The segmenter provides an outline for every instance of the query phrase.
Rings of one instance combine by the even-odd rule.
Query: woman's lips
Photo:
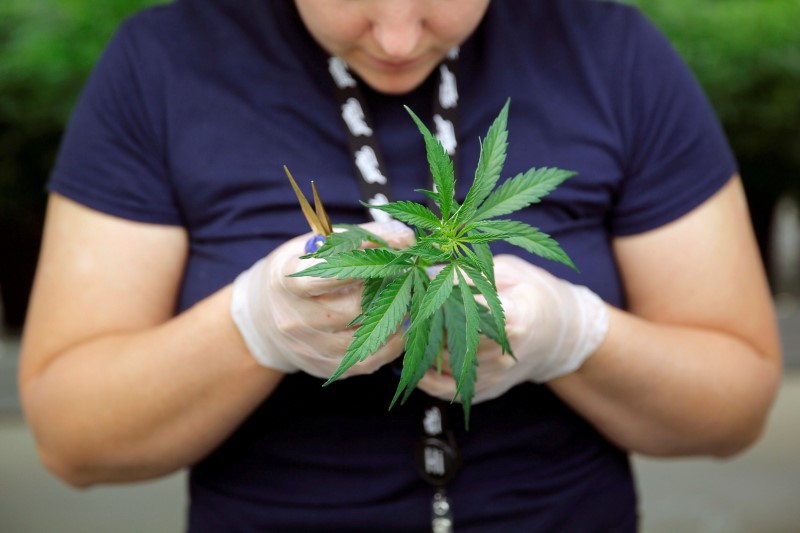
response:
[[[398,61],[384,60],[376,58],[372,58],[372,62],[381,70],[395,72],[403,71],[412,69],[420,63],[421,58],[417,58],[409,60]]]

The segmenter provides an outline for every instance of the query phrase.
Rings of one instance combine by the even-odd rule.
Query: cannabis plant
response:
[[[403,403],[429,368],[441,369],[445,352],[456,384],[455,400],[460,396],[467,423],[476,380],[476,355],[481,334],[498,343],[505,355],[514,356],[505,331],[505,316],[497,291],[489,242],[503,240],[530,252],[575,268],[569,257],[550,236],[522,222],[498,218],[536,203],[574,173],[554,168],[531,169],[508,179],[496,188],[506,157],[508,100],[481,142],[479,160],[472,185],[461,204],[455,198],[455,179],[452,161],[443,147],[414,113],[406,107],[423,136],[435,190],[418,190],[435,204],[435,211],[423,204],[407,201],[364,206],[384,211],[394,218],[417,228],[415,245],[403,250],[392,249],[381,239],[356,226],[340,226],[344,231],[332,233],[317,251],[303,257],[323,259],[318,263],[294,275],[344,279],[353,278],[364,279],[361,312],[350,325],[358,327],[339,367],[325,384],[330,384],[352,366],[374,354],[402,324],[404,329],[405,351],[399,385],[389,408],[402,396]],[[363,240],[375,243],[376,247],[361,249]],[[485,305],[475,299],[481,294]]]

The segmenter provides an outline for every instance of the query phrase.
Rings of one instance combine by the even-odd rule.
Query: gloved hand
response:
[[[301,371],[320,378],[329,378],[339,365],[352,338],[353,329],[346,326],[361,312],[360,303],[363,284],[360,280],[343,280],[309,277],[286,277],[314,264],[315,259],[298,259],[305,254],[304,247],[312,234],[305,234],[286,242],[237,277],[234,282],[231,309],[232,317],[251,353],[261,365],[289,373]],[[342,377],[371,373],[400,355],[405,347],[401,332],[393,334],[377,353],[348,370]],[[414,243],[414,232],[399,221],[363,223],[363,228],[384,239],[392,248],[405,248]]]
[[[506,330],[516,361],[508,354],[501,355],[500,347],[493,341],[482,337],[477,356],[478,366],[473,404],[498,397],[514,386],[526,381],[542,383],[575,371],[593,354],[605,338],[608,326],[608,310],[605,303],[588,288],[571,284],[513,255],[500,255],[495,258],[495,277],[499,295],[506,315]],[[433,396],[452,401],[456,391],[455,383],[451,375],[429,370],[418,384],[420,389]]]

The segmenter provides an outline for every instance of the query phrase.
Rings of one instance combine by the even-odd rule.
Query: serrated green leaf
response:
[[[507,232],[502,231],[498,229],[489,226],[485,226],[484,221],[476,221],[462,227],[460,231],[460,235],[465,235],[469,236],[475,234],[475,229],[480,226],[482,227],[482,233],[487,233],[493,235],[498,235],[498,239],[502,239],[507,236]]]
[[[437,205],[441,204],[440,203],[440,195],[436,192],[423,189],[416,189],[413,191],[423,194]]]
[[[452,263],[445,266],[429,283],[420,307],[418,314],[414,319],[421,321],[426,319],[432,315],[436,310],[440,308],[447,299],[453,290],[454,286],[453,275],[454,266]]]
[[[426,292],[426,287],[428,283],[428,276],[424,269],[416,268],[413,272],[413,286],[410,315],[415,327],[407,329],[406,336],[405,353],[403,357],[403,364],[399,384],[389,407],[390,410],[404,391],[408,388],[413,389],[419,380],[412,383],[425,356],[433,322],[432,318],[419,319],[419,310]]]
[[[575,175],[577,173],[555,168],[541,168],[539,169],[531,169],[506,181],[495,190],[484,202],[479,208],[474,216],[461,222],[466,223],[488,219],[503,215],[508,214],[538,202],[565,180]]]
[[[440,220],[431,210],[424,206],[415,202],[407,201],[402,201],[392,202],[382,205],[371,205],[361,201],[362,205],[383,211],[391,215],[396,219],[411,225],[429,230],[435,230],[439,228],[441,224]]]
[[[466,280],[460,269],[456,267],[455,271],[458,279],[458,286],[464,303],[464,307],[466,338],[466,345],[467,349],[464,362],[465,368],[460,369],[458,373],[461,377],[457,380],[460,386],[465,378],[467,367],[474,366],[477,349],[479,342],[479,320],[477,312],[477,305]]]
[[[495,323],[494,318],[487,307],[479,303],[478,304],[478,313],[481,333],[498,344],[500,344],[500,336]]]
[[[381,237],[357,225],[351,224],[340,223],[338,224],[334,224],[333,227],[347,230],[347,231],[356,233],[362,236],[362,240],[374,243],[382,247],[388,248],[389,244]]]
[[[522,222],[510,220],[490,220],[477,227],[479,231],[488,226],[493,230],[505,231],[514,236],[503,239],[511,244],[522,248],[541,257],[561,263],[577,271],[579,271],[571,259],[555,240],[547,234]]]
[[[466,336],[466,321],[464,310],[463,296],[460,290],[454,290],[450,295],[443,305],[444,313],[444,325],[446,333],[446,343],[449,356],[449,360],[454,379],[457,379],[459,373],[463,368],[463,363],[465,355],[467,351]]]
[[[401,398],[405,402],[427,370],[438,361],[440,372],[442,354],[446,343],[450,355],[450,362],[457,388],[453,400],[461,399],[468,424],[477,375],[477,348],[481,334],[497,342],[505,352],[512,352],[505,331],[504,312],[496,290],[493,258],[488,242],[503,240],[536,254],[574,267],[570,259],[550,236],[522,223],[505,220],[490,220],[533,204],[575,173],[553,168],[533,169],[508,180],[496,189],[505,159],[508,140],[508,100],[481,142],[481,152],[473,181],[462,206],[456,199],[452,160],[439,142],[412,111],[406,108],[423,136],[435,191],[417,190],[439,207],[441,221],[434,209],[415,202],[403,201],[381,206],[372,206],[416,227],[416,243],[402,251],[391,250],[384,241],[357,226],[349,226],[356,234],[338,233],[329,237],[320,251],[308,255],[324,261],[292,276],[313,276],[363,279],[362,312],[351,325],[360,324],[340,366],[326,385],[341,376],[348,368],[374,354],[396,329],[410,307],[411,324],[405,333],[406,348],[400,380],[390,408]],[[443,263],[446,267],[430,281],[424,266]],[[360,249],[364,241],[377,242],[383,249]],[[488,306],[480,305],[474,298],[481,294]],[[455,290],[454,273],[458,281]]]
[[[482,141],[478,165],[476,169],[474,180],[457,215],[458,221],[467,221],[471,219],[479,206],[490,194],[499,180],[506,157],[508,132],[507,127],[507,122],[510,99],[508,99],[489,129],[485,139]]]
[[[445,339],[444,314],[443,309],[440,308],[430,317],[431,323],[427,344],[423,356],[405,390],[401,403],[405,403],[413,390],[424,376],[427,370],[431,368],[436,360],[441,358],[441,355],[444,349]]]
[[[385,248],[389,248],[388,243],[380,237],[366,230],[359,226],[350,224],[335,224],[333,228],[345,229],[346,231],[333,233],[327,236],[323,245],[315,252],[301,256],[302,259],[311,258],[321,258],[352,250],[357,249],[365,242],[371,242]]]
[[[462,255],[457,261],[472,265],[477,270],[481,272],[489,279],[493,286],[495,285],[493,276],[494,266],[493,261],[491,257],[488,258],[488,264],[466,245],[461,245],[460,248]],[[477,246],[473,244],[472,246]]]
[[[456,269],[459,280],[459,286],[464,304],[465,313],[466,341],[467,350],[464,356],[462,367],[457,373],[457,387],[456,396],[460,395],[465,415],[465,425],[468,430],[472,398],[474,397],[475,383],[477,379],[477,351],[480,339],[479,334],[479,318],[476,303],[460,270]]]
[[[455,187],[455,178],[452,160],[446,150],[420,119],[409,107],[403,106],[416,124],[423,136],[426,148],[427,157],[431,173],[436,190],[439,194],[438,203],[443,219],[447,219],[450,215]]]
[[[372,307],[375,300],[380,293],[387,285],[393,281],[394,277],[386,276],[388,277],[372,278],[368,278],[364,280],[364,285],[362,294],[361,305],[362,309],[367,310]]]
[[[395,279],[395,276],[389,276],[385,277],[371,278],[364,279],[364,283],[362,292],[361,305],[362,312],[349,323],[347,327],[352,327],[360,324],[364,317],[367,310],[370,309],[378,295],[389,283]]]
[[[443,251],[439,248],[433,247],[433,240],[419,239],[414,245],[405,251],[410,254],[422,259],[431,264],[442,263],[449,261],[451,258],[451,254]]]
[[[334,381],[355,364],[364,360],[376,352],[397,329],[407,312],[409,307],[413,280],[412,271],[410,270],[400,275],[385,287],[375,299],[371,307],[365,311],[363,320],[353,335],[354,339],[347,348],[344,358],[335,372],[324,384],[327,385]]]
[[[461,242],[473,244],[485,244],[500,240],[505,240],[511,236],[511,235],[505,232],[480,232],[482,233],[473,232],[459,239]]]
[[[465,415],[465,423],[468,428],[469,416],[474,390],[475,382],[477,378],[476,357],[479,340],[479,318],[476,303],[469,287],[460,271],[456,269],[459,290],[453,291],[452,295],[459,294],[454,298],[449,298],[445,304],[445,322],[447,330],[448,350],[450,354],[450,363],[456,383],[456,392],[453,401],[460,396]]]
[[[463,270],[473,283],[480,293],[485,299],[490,310],[497,331],[498,341],[504,353],[512,353],[510,345],[508,341],[505,329],[505,317],[503,308],[496,289],[480,270],[474,268],[474,266],[460,262],[459,267]]]
[[[429,255],[434,254],[439,254],[443,253],[449,257],[449,253],[443,252],[442,248],[449,243],[449,239],[441,234],[441,231],[435,231],[417,238],[414,244],[406,250],[410,252]]]
[[[402,252],[379,248],[372,248],[342,253],[326,258],[321,262],[299,272],[288,276],[292,277],[315,276],[315,277],[345,279],[356,278],[367,278],[387,276],[397,274],[409,268],[411,264]]]
[[[347,231],[333,233],[327,236],[324,243],[316,252],[302,256],[301,259],[314,258],[322,258],[331,256],[340,253],[354,250],[360,248],[364,239],[362,235],[356,232]]]
[[[493,256],[490,247],[485,243],[473,243],[471,246],[474,252],[477,261],[484,267],[480,269],[485,274],[492,284],[495,285],[494,269]]]

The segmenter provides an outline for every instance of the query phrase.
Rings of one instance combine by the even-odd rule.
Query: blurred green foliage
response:
[[[627,0],[636,5],[663,30],[690,64],[717,110],[741,165],[761,242],[766,237],[757,217],[767,217],[778,192],[791,188],[800,190],[800,31],[796,28],[800,15],[800,0]],[[36,233],[40,227],[45,199],[43,187],[53,162],[61,133],[84,81],[116,26],[126,15],[160,0],[0,0],[0,247],[5,257],[4,233]]]
[[[665,32],[692,67],[719,114],[736,153],[745,170],[745,179],[752,184],[773,188],[800,187],[800,32],[796,23],[800,18],[800,0],[627,0],[640,8]],[[41,187],[52,161],[60,133],[84,81],[119,21],[129,14],[159,0],[1,0],[0,5],[0,214],[31,215],[30,204],[43,202]]]
[[[0,220],[20,222],[20,229],[36,223],[41,217],[44,198],[43,186],[52,163],[61,133],[77,96],[99,54],[122,18],[145,5],[154,4],[155,0],[104,0],[100,2],[84,0],[1,0],[0,5]]]
[[[106,43],[121,20],[129,14],[145,6],[157,3],[156,0],[105,0],[101,2],[85,0],[4,0],[0,5],[0,108],[0,115],[16,121],[50,121],[62,124],[66,121],[76,96]]]
[[[757,240],[768,272],[775,272],[770,252],[773,238],[772,227],[774,209],[781,195],[789,194],[800,200],[800,30],[797,22],[800,18],[800,0],[627,0],[639,7],[669,38],[691,67],[709,97],[721,120],[738,160],[744,183]]]
[[[667,35],[692,68],[711,100],[721,119],[741,165],[745,180],[752,194],[768,194],[772,191],[792,189],[795,193],[800,192],[800,26],[800,0],[631,0]]]
[[[44,185],[53,163],[62,132],[80,90],[104,46],[123,17],[156,0],[0,0],[0,309],[3,319],[0,330],[19,331],[23,322],[39,248],[46,199]]]

